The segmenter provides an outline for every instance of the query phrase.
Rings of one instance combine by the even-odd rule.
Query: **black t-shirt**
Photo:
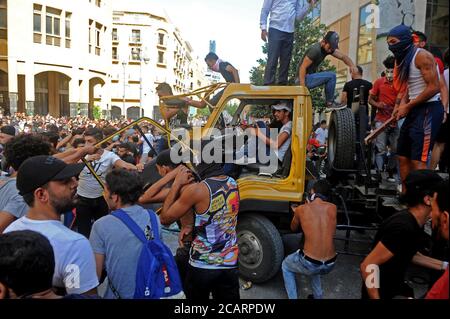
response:
[[[233,83],[235,82],[234,77],[232,73],[226,70],[226,69],[228,66],[232,66],[230,63],[226,62],[223,62],[219,63],[219,70],[222,76],[223,76],[227,83]]]
[[[316,73],[318,68],[320,65],[324,60],[330,54],[323,50],[320,43],[316,43],[307,49],[306,54],[305,54],[308,58],[312,60],[312,64],[307,68],[307,70],[306,74],[311,74]],[[298,67],[298,71],[299,71],[304,59],[304,56]]]
[[[396,296],[404,295],[404,277],[407,269],[414,255],[419,251],[423,230],[419,225],[415,217],[408,211],[402,211],[390,217],[384,221],[375,237],[374,248],[380,241],[394,256],[389,260],[380,266],[380,287],[379,291],[381,299],[391,299]],[[367,291],[363,283],[363,298],[367,296]]]
[[[357,80],[352,80],[348,82],[344,85],[343,91],[347,93],[347,106],[351,109],[354,96],[354,89],[356,88],[359,94],[361,85],[362,86],[364,86],[364,104],[368,106],[368,103],[369,93],[373,86],[371,82],[361,79],[355,79]]]

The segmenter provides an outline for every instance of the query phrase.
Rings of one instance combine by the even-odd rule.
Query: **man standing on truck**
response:
[[[339,107],[334,100],[334,96],[336,87],[336,73],[332,72],[317,72],[320,65],[328,55],[331,55],[345,63],[349,67],[351,72],[358,72],[357,68],[350,58],[339,50],[339,35],[333,31],[329,31],[325,36],[322,41],[313,45],[308,49],[299,66],[298,75],[298,82],[300,86],[305,86],[310,89],[325,85],[326,104],[327,108],[334,107]]]
[[[309,0],[309,6],[302,8],[300,0],[265,0],[261,12],[260,20],[261,34],[261,39],[266,43],[268,39],[268,59],[264,76],[264,85],[274,85],[276,81],[276,76],[278,64],[280,61],[278,85],[287,85],[288,81],[288,73],[291,60],[294,40],[295,22],[301,21],[316,4],[318,0]],[[269,30],[267,27],[267,21],[270,14],[270,21]]]
[[[294,216],[291,223],[291,230],[296,233],[302,228],[304,236],[304,247],[292,254],[286,257],[282,264],[282,269],[285,286],[289,299],[298,299],[295,275],[297,273],[311,277],[313,295],[307,298],[322,299],[323,293],[321,283],[321,275],[327,274],[333,269],[337,256],[334,244],[334,237],[336,230],[336,223],[337,209],[335,205],[328,202],[330,194],[330,186],[326,180],[318,180],[314,185],[308,198],[307,203],[294,209]]]

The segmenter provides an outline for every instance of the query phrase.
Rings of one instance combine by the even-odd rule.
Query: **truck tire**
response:
[[[263,216],[255,214],[244,215],[239,221],[237,228],[237,232],[239,248],[239,268],[241,276],[246,279],[256,283],[261,283],[269,280],[279,271],[284,257],[284,249],[282,239],[278,231],[270,220]]]
[[[329,148],[328,153],[328,160],[331,169],[354,169],[355,148],[356,150],[355,143],[355,120],[351,109],[345,107],[345,109],[333,111],[331,117],[329,127],[329,137],[328,144]]]

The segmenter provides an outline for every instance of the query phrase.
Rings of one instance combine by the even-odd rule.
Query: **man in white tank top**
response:
[[[412,170],[427,169],[427,163],[443,118],[443,106],[441,101],[439,73],[433,55],[425,50],[419,49],[414,46],[411,30],[402,24],[391,30],[387,38],[388,45],[397,60],[394,75],[394,84],[400,93],[397,99],[393,115],[399,120],[406,117],[405,121],[402,127],[398,141],[398,152],[400,167],[400,175],[403,183]]]

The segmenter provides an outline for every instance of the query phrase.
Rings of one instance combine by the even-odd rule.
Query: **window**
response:
[[[141,31],[139,30],[132,30],[132,37],[131,42],[134,43],[140,43],[141,41]]]
[[[112,47],[112,59],[114,60],[118,60],[118,48],[116,47]]]
[[[112,33],[112,41],[118,41],[118,33],[117,28],[113,28]]]
[[[370,12],[371,11],[366,9],[372,4],[367,5],[360,8],[359,34],[358,45],[358,64],[366,64],[372,62],[373,44],[372,33],[372,28],[368,28],[366,25]]]
[[[92,53],[92,26],[93,21],[91,20],[89,20],[89,29],[88,33],[89,37],[89,53]]]
[[[133,48],[135,47],[131,48],[131,60],[134,61],[140,61],[141,59],[141,49],[139,48]]]
[[[428,37],[428,44],[432,46],[433,50],[439,50],[442,52],[444,52],[448,46],[449,40],[449,34],[448,30],[449,26],[449,2],[445,0],[427,0],[426,18],[425,29],[425,33]]]
[[[50,45],[59,46],[60,46],[60,39],[61,31],[60,33],[61,21],[61,10],[53,9],[54,8],[47,7],[46,18],[46,44]]]
[[[101,40],[101,36],[103,28],[103,27],[101,24],[97,23],[95,25],[95,55],[101,56],[101,44],[102,44]]]
[[[66,48],[70,48],[71,46],[71,13],[66,13],[65,26],[65,44]]]
[[[6,1],[0,1],[0,28],[7,28],[7,10]]]
[[[158,36],[159,36],[158,43],[159,45],[164,46],[165,44],[165,34],[163,33],[159,33]]]
[[[40,5],[34,4],[33,24],[33,29],[34,33],[33,38],[34,36],[34,43],[41,43],[42,41],[42,6]]]
[[[164,53],[163,51],[159,51],[158,54],[158,64],[163,64],[161,65],[165,64],[165,60]]]

